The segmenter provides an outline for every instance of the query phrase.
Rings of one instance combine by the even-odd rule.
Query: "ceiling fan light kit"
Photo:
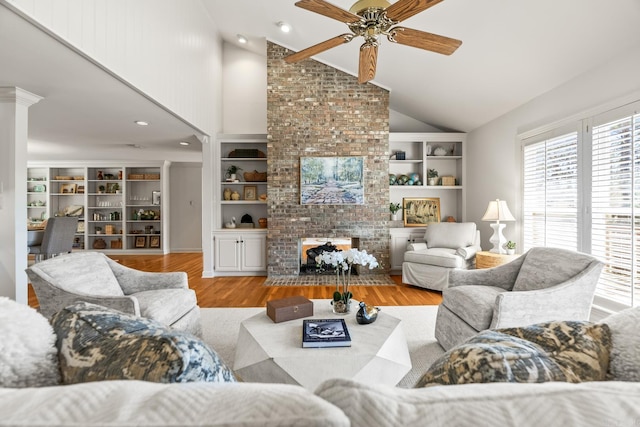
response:
[[[365,83],[375,78],[377,59],[377,54],[380,36],[386,36],[389,41],[446,55],[452,54],[463,43],[459,40],[408,28],[396,26],[400,22],[437,4],[443,0],[400,0],[392,4],[386,0],[357,0],[348,12],[324,0],[300,0],[294,4],[302,8],[345,23],[352,33],[338,36],[287,56],[284,60],[289,63],[297,62],[313,56],[332,48],[349,42],[355,37],[364,37],[364,42],[360,48],[358,78],[359,83]]]

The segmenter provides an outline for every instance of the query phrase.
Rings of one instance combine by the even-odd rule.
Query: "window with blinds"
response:
[[[525,251],[535,246],[545,246],[577,250],[578,234],[578,133],[574,131],[564,135],[532,143],[524,146],[523,159],[524,186],[523,197],[523,241]]]
[[[524,141],[523,148],[523,245],[525,250],[535,246],[558,247],[590,253],[605,264],[596,292],[596,297],[618,307],[640,306],[640,112],[640,101],[584,120],[580,123],[552,131]]]
[[[605,263],[596,294],[626,305],[635,305],[633,288],[638,289],[638,271],[640,267],[640,124],[640,114],[635,114],[594,126],[592,134],[591,219],[591,253]]]

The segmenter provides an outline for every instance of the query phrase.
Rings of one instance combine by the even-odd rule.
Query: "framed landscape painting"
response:
[[[429,223],[440,222],[440,198],[403,198],[404,224],[405,227],[418,227],[428,225]]]
[[[363,183],[364,167],[364,157],[300,157],[300,199],[302,205],[320,204],[327,205],[342,205],[355,204],[360,205],[364,204],[364,187]]]

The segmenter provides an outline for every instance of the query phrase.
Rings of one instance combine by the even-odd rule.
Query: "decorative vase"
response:
[[[433,186],[437,185],[437,178],[428,178],[428,184],[429,186]]]
[[[347,301],[340,299],[342,300],[335,301],[337,300],[332,301],[332,309],[334,314],[346,314],[350,313],[351,304],[351,300],[350,297]]]
[[[230,200],[231,198],[231,190],[229,188],[225,188],[224,192],[223,193],[224,200]]]
[[[515,249],[511,249],[507,248],[506,251],[507,255],[514,255],[515,253]]]
[[[397,221],[401,219],[400,214],[401,213],[398,212],[391,214],[391,218],[393,221]]]
[[[231,194],[231,200],[232,200],[236,201],[240,199],[240,196],[238,192],[237,191],[233,191]]]

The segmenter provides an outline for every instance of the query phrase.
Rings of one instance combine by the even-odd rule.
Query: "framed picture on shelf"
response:
[[[156,235],[152,236],[150,236],[149,247],[152,248],[160,248],[160,236]]]
[[[152,204],[155,205],[160,205],[161,203],[161,192],[159,191],[152,191]]]
[[[430,223],[440,222],[440,198],[403,198],[404,226],[407,227],[419,227],[427,225]]]
[[[257,200],[257,187],[252,185],[246,185],[245,187],[244,185],[243,198],[245,200]]]
[[[347,205],[355,204],[360,205],[364,204],[364,157],[300,157],[300,201],[302,205],[314,204]]]
[[[77,190],[77,184],[73,183],[68,183],[70,184],[61,184],[60,187],[60,193],[65,194],[75,194]]]
[[[146,236],[136,236],[135,239],[135,248],[145,248],[146,246]]]

